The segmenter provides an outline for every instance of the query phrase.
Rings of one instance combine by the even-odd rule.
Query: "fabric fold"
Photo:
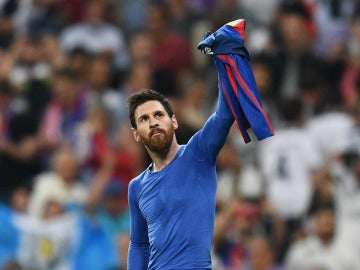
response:
[[[249,53],[244,44],[246,38],[245,31],[246,21],[243,19],[239,19],[223,26],[213,33],[209,32],[206,33],[203,40],[198,44],[198,48],[202,53],[213,55],[214,62],[218,72],[219,88],[223,92],[244,140],[246,144],[251,141],[248,131],[251,127],[258,140],[262,140],[266,138],[274,135],[274,131],[266,113],[263,108],[259,93],[249,61]]]

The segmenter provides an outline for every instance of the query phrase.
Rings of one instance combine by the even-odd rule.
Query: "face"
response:
[[[262,238],[255,238],[250,242],[249,249],[250,253],[250,257],[252,269],[257,270],[262,270],[269,269],[273,263],[274,260],[272,252],[270,247],[266,240]]]
[[[169,117],[166,111],[162,105],[159,101],[147,101],[136,108],[135,113],[135,120],[137,125],[137,129],[132,128],[134,137],[137,142],[142,142],[148,150],[155,153],[159,155],[166,155],[174,138],[174,133],[178,126],[175,116]]]
[[[317,235],[321,238],[328,238],[332,237],[335,231],[335,216],[333,211],[329,210],[322,210],[317,214],[316,219],[316,227]]]
[[[18,212],[20,212],[25,213],[27,209],[29,197],[29,193],[25,188],[19,187],[21,188],[16,189],[13,194],[11,200],[11,206]]]
[[[134,64],[138,61],[145,61],[150,60],[152,56],[153,46],[153,41],[151,35],[147,33],[140,33],[133,36],[130,42],[130,50],[131,58],[134,59]]]
[[[74,102],[76,98],[77,94],[77,85],[75,82],[68,78],[63,77],[59,77],[54,80],[52,89],[54,97],[63,104],[63,105],[68,106]]]
[[[102,21],[105,7],[103,5],[101,1],[89,1],[85,8],[85,17],[87,21],[87,22],[96,24],[97,23],[101,21]]]
[[[45,206],[45,208],[43,214],[43,218],[45,219],[49,219],[60,216],[64,211],[62,205],[58,202],[54,200],[55,201],[48,201]]]
[[[307,32],[302,29],[305,29],[305,23],[304,19],[299,16],[291,14],[290,14],[283,16],[281,23],[281,28],[282,34],[288,48],[289,47],[290,52],[291,51],[296,51],[294,52],[301,50],[307,46],[307,44],[309,37]]]
[[[108,85],[110,77],[110,67],[108,61],[104,58],[97,58],[92,61],[88,71],[88,80],[93,87],[98,88],[104,88]]]
[[[77,179],[76,178],[78,171],[77,163],[72,153],[66,150],[62,150],[64,151],[59,152],[55,158],[54,161],[54,170],[65,182],[70,183]]]

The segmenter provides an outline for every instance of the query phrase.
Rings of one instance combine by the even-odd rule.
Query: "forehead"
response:
[[[160,102],[161,101],[154,100],[150,100],[152,101],[148,101],[138,106],[135,111],[135,118],[137,118],[143,115],[150,114],[151,114],[156,111],[165,111],[164,107],[163,106]]]

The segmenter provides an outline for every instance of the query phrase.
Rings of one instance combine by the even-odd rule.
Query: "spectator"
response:
[[[129,44],[129,50],[131,61],[132,63],[145,62],[149,62],[151,61],[153,46],[154,46],[152,38],[150,32],[149,32],[145,30],[140,30],[131,34]]]
[[[39,33],[46,32],[59,33],[61,29],[65,26],[68,18],[66,16],[65,9],[62,7],[60,2],[56,0],[38,0],[34,1],[30,1],[28,4],[27,16],[27,25],[23,25],[25,29],[21,30],[27,33]]]
[[[91,58],[87,69],[86,86],[89,93],[89,100],[90,106],[100,106],[105,108],[107,114],[108,122],[106,133],[110,139],[113,139],[118,130],[127,120],[127,112],[126,97],[118,91],[112,89],[111,84],[112,73],[111,70],[111,65],[108,59],[100,55]]]
[[[114,247],[118,252],[120,258],[120,264],[123,265],[123,269],[126,269],[127,253],[127,248],[129,244],[130,219],[130,215],[128,210],[127,199],[127,194],[126,187],[121,183],[117,181],[110,181],[105,188],[103,197],[101,205],[99,209],[96,214],[98,220],[101,225],[109,236],[113,241]]]
[[[214,237],[214,252],[219,264],[225,267],[225,269],[236,269],[248,266],[250,261],[249,252],[249,246],[254,236],[259,234],[264,235],[277,241],[276,236],[280,228],[276,224],[275,217],[269,212],[261,206],[260,201],[256,202],[234,199],[228,203],[221,204],[221,200],[218,205],[219,207],[216,218]]]
[[[166,7],[169,18],[170,28],[174,33],[177,33],[187,38],[188,41],[191,36],[192,27],[196,19],[196,18],[189,6],[189,5],[186,1],[176,0],[165,0]]]
[[[64,143],[73,146],[74,144],[76,126],[85,118],[88,104],[88,98],[84,90],[80,88],[80,83],[77,74],[68,68],[64,68],[55,72],[52,88],[52,98],[45,111],[43,120],[40,127],[38,142],[38,148],[46,150],[51,150]]]
[[[15,260],[10,260],[5,263],[4,264],[1,269],[2,270],[23,270],[23,269],[19,263]]]
[[[169,72],[175,81],[179,80],[183,74],[191,69],[192,65],[192,52],[188,41],[183,37],[173,32],[169,28],[169,20],[164,6],[160,5],[153,5],[149,7],[148,28],[150,34],[153,40],[154,45],[152,55],[152,61],[155,71],[163,71],[165,70]],[[156,89],[162,89],[161,87]]]
[[[344,70],[342,74],[340,85],[341,89],[342,103],[345,109],[348,109],[352,107],[358,98],[356,88],[357,87],[356,83],[359,78],[360,68],[360,10],[358,9],[354,14],[351,21],[350,33],[350,37],[347,41],[347,56],[345,65]]]
[[[271,240],[265,237],[259,236],[255,236],[250,242],[249,247],[250,265],[249,269],[254,270],[286,270],[282,266],[276,263],[276,247],[271,244]]]
[[[19,104],[12,85],[6,80],[0,82],[0,176],[1,182],[0,201],[10,203],[9,199],[17,187],[28,184],[30,182],[30,178],[40,171],[40,159],[34,156],[33,154],[35,150],[35,139],[31,136],[37,128],[32,126],[33,122],[29,121],[28,115],[24,114],[19,107]]]
[[[33,35],[17,39],[10,48],[2,64],[2,76],[10,82],[16,92],[18,117],[19,126],[26,126],[29,130],[21,130],[20,133],[24,132],[32,134],[36,131],[42,117],[43,112],[50,98],[50,93],[48,81],[51,75],[51,69],[62,61],[62,55],[60,51],[56,50],[56,46],[52,44],[50,36],[48,38]],[[56,44],[56,39],[52,42]],[[22,134],[16,134],[21,136]],[[55,55],[58,57],[53,57]]]
[[[274,92],[273,85],[274,84],[273,79],[271,76],[271,56],[266,53],[260,53],[252,56],[250,61],[255,79],[259,92],[265,112],[268,114],[270,120],[275,127],[280,125],[279,121],[280,121],[279,117],[278,106],[276,99],[276,93]]]
[[[61,47],[67,52],[69,52],[76,48],[81,47],[85,49],[88,53],[95,54],[103,54],[113,60],[113,63],[117,69],[124,69],[128,66],[129,62],[128,54],[123,36],[121,31],[113,25],[105,21],[105,17],[106,5],[104,1],[91,0],[86,2],[84,10],[84,17],[82,22],[69,26],[62,31],[60,39],[61,41]]]
[[[112,14],[116,23],[125,31],[126,36],[132,35],[133,32],[146,27],[146,23],[148,19],[148,14],[149,6],[151,1],[135,0],[125,0],[120,2],[118,1],[113,1],[112,10]]]
[[[154,74],[153,68],[150,61],[144,61],[138,60],[140,61],[134,61],[131,66],[126,77],[123,84],[121,85],[120,90],[126,97],[130,96],[130,94],[136,90],[143,88],[150,85],[150,86],[153,85],[154,78]]]
[[[325,206],[319,208],[316,212],[314,219],[314,229],[305,239],[295,242],[291,247],[286,260],[286,265],[289,270],[298,270],[326,269],[330,270],[351,269],[358,269],[360,265],[355,254],[353,249],[349,246],[341,242],[341,239],[336,238],[336,214],[334,208],[330,206]]]
[[[183,122],[195,130],[199,130],[203,125],[210,114],[210,109],[208,106],[209,92],[210,92],[206,83],[205,79],[198,76],[194,75],[192,76],[188,76],[182,80],[183,83],[181,91],[181,104],[182,108],[181,113]]]
[[[87,78],[87,72],[89,65],[91,57],[91,56],[84,48],[80,47],[76,48],[74,48],[74,49],[67,53],[67,64],[69,68],[70,69],[74,71],[78,75],[81,82],[85,82]]]
[[[16,24],[15,21],[15,15],[18,8],[19,2],[20,1],[14,0],[7,0],[2,3],[0,10],[0,47],[3,48],[7,48],[10,46],[13,39],[15,35]]]
[[[312,5],[311,7],[316,25],[317,33],[315,41],[315,51],[323,57],[334,58],[341,57],[345,50],[345,43],[349,36],[349,32],[352,15],[356,9],[356,1],[351,0],[343,1],[336,0],[332,1],[327,0],[322,2],[309,1]]]
[[[246,17],[245,15],[246,11],[243,9],[239,1],[233,0],[228,0],[224,1],[217,1],[215,6],[213,10],[213,13],[211,17],[212,25],[213,30],[217,29],[228,22],[233,21],[240,18],[247,18],[247,20],[251,21],[252,17],[252,13],[247,13]]]
[[[313,45],[314,31],[312,14],[307,9],[303,1],[297,0],[295,1],[281,1],[278,12],[276,23],[278,23],[276,30],[278,30],[278,40],[273,40],[279,44],[275,44],[276,49],[274,53],[272,65],[272,75],[276,96],[281,99],[288,98],[293,98],[297,96],[299,92],[299,81],[302,70],[305,70],[318,60],[313,52]]]
[[[323,113],[313,117],[307,122],[306,127],[308,134],[312,136],[315,140],[316,146],[323,162],[326,162],[336,156],[341,155],[345,151],[349,144],[350,138],[354,135],[349,135],[355,126],[355,122],[353,117],[347,113],[340,111],[330,111],[326,113]],[[323,136],[326,134],[328,136]]]
[[[147,162],[146,155],[143,148],[133,140],[132,134],[128,125],[124,125],[118,132],[116,137],[112,145],[112,149],[114,154],[115,162],[114,178],[121,182],[126,187],[127,187],[131,179],[140,172],[146,168]]]
[[[92,178],[93,174],[98,170],[110,145],[109,139],[107,135],[108,119],[108,115],[105,107],[94,105],[89,107],[85,119],[78,124],[74,133],[76,143],[73,148],[73,152],[76,158],[85,173],[90,175],[86,177],[85,182],[89,181],[88,177]]]
[[[29,213],[33,216],[38,218],[42,216],[47,202],[53,198],[55,198],[63,204],[73,205],[80,204],[80,205],[84,203],[87,197],[87,188],[79,182],[78,175],[78,170],[79,168],[74,156],[69,149],[59,149],[54,156],[51,171],[41,174],[35,178],[35,180],[32,194],[30,198],[29,209]]]
[[[18,213],[24,213],[24,214],[28,212],[28,206],[30,194],[29,188],[23,186],[19,186],[21,187],[16,188],[11,197],[10,204],[11,208]]]
[[[287,230],[285,240],[290,241],[301,227],[302,221],[309,209],[314,188],[313,185],[313,174],[320,168],[322,160],[319,152],[317,151],[315,142],[304,127],[304,123],[302,103],[298,100],[289,100],[284,106],[282,114],[287,120],[287,126],[281,129],[277,130],[276,136],[259,144],[258,152],[259,164],[261,173],[264,177],[265,187],[266,187],[265,194],[279,215],[281,219],[285,222]],[[284,243],[284,252],[286,252],[287,243]]]
[[[358,237],[359,221],[357,214],[360,209],[359,206],[360,191],[359,187],[360,179],[360,157],[359,153],[353,150],[348,150],[337,159],[330,169],[336,181],[333,190],[333,195],[335,199],[337,212],[337,221],[339,235],[345,242],[347,246],[355,250],[357,250],[360,246],[360,237]]]
[[[218,176],[217,198],[222,202],[227,202],[231,201],[234,197],[238,197],[242,195],[241,190],[241,172],[243,168],[242,158],[236,151],[230,142],[226,142],[219,154],[217,162]]]
[[[86,269],[103,270],[116,267],[118,266],[117,254],[111,241],[106,233],[90,215],[92,207],[91,204],[96,203],[98,196],[96,186],[103,185],[108,177],[108,172],[105,166],[94,180],[94,183],[90,192],[89,198],[86,202],[85,213],[81,208],[76,211],[70,211],[65,206],[61,197],[54,194],[46,200],[40,218],[35,218],[23,213],[21,216],[3,205],[0,205],[0,223],[2,228],[6,228],[6,230],[2,230],[0,245],[0,266],[5,261],[17,260],[24,269]],[[93,255],[95,254],[99,255],[99,257]]]

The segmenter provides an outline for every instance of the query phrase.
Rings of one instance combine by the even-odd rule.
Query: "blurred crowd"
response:
[[[0,5],[0,203],[10,208],[14,214],[41,221],[47,221],[79,209],[92,219],[109,238],[117,259],[113,269],[125,269],[130,223],[127,202],[127,185],[132,178],[147,167],[150,162],[142,146],[133,140],[127,114],[126,99],[134,91],[143,87],[158,90],[171,99],[180,126],[177,132],[178,143],[184,144],[199,129],[214,110],[217,96],[217,74],[211,58],[198,52],[197,45],[207,31],[214,31],[227,22],[240,18],[246,19],[246,46],[250,53],[250,61],[265,110],[275,130],[275,136],[260,142],[255,139],[245,144],[235,124],[218,158],[218,184],[216,218],[212,252],[214,270],[360,270],[360,112],[360,4],[355,0],[69,0],[1,0]],[[11,258],[0,265],[0,269],[61,269],[61,256],[56,254],[55,243],[47,242],[46,249],[38,239],[27,259]]]

